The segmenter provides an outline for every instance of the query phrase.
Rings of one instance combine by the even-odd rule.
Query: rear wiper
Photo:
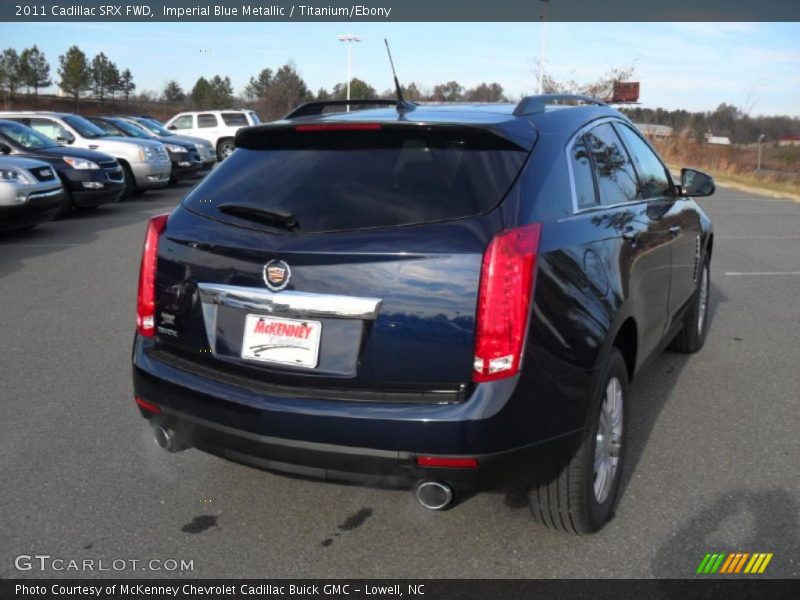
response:
[[[223,213],[285,229],[292,231],[299,229],[299,223],[296,219],[290,212],[277,209],[267,209],[257,205],[231,202],[218,205],[217,208]]]

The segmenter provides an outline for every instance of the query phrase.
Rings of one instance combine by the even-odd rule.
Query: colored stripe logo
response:
[[[762,574],[766,569],[773,556],[773,553],[754,553],[739,552],[735,553],[706,553],[698,567],[696,573],[701,574]]]

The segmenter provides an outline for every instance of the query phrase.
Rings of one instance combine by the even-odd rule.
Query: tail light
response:
[[[522,227],[503,231],[493,238],[486,251],[483,258],[478,305],[473,380],[479,382],[494,380],[512,376],[519,371],[525,336],[528,327],[530,304],[534,282],[536,263],[540,234],[540,224],[536,223]]]
[[[149,220],[145,237],[140,268],[137,301],[137,329],[140,335],[150,337],[155,336],[155,283],[159,237],[164,230],[169,214],[164,214],[153,217]]]

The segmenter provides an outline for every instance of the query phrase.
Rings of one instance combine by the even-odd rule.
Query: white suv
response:
[[[260,124],[260,119],[253,110],[215,110],[214,111],[192,112],[185,112],[177,114],[166,122],[167,129],[178,132],[183,135],[188,135],[202,138],[210,142],[216,150],[220,161],[230,155],[234,149],[234,137],[237,130],[243,127]]]

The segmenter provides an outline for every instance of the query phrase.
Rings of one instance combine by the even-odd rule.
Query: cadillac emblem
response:
[[[284,289],[288,285],[291,275],[291,271],[287,263],[281,260],[272,260],[265,264],[263,271],[263,276],[266,286],[273,291],[279,291]]]

